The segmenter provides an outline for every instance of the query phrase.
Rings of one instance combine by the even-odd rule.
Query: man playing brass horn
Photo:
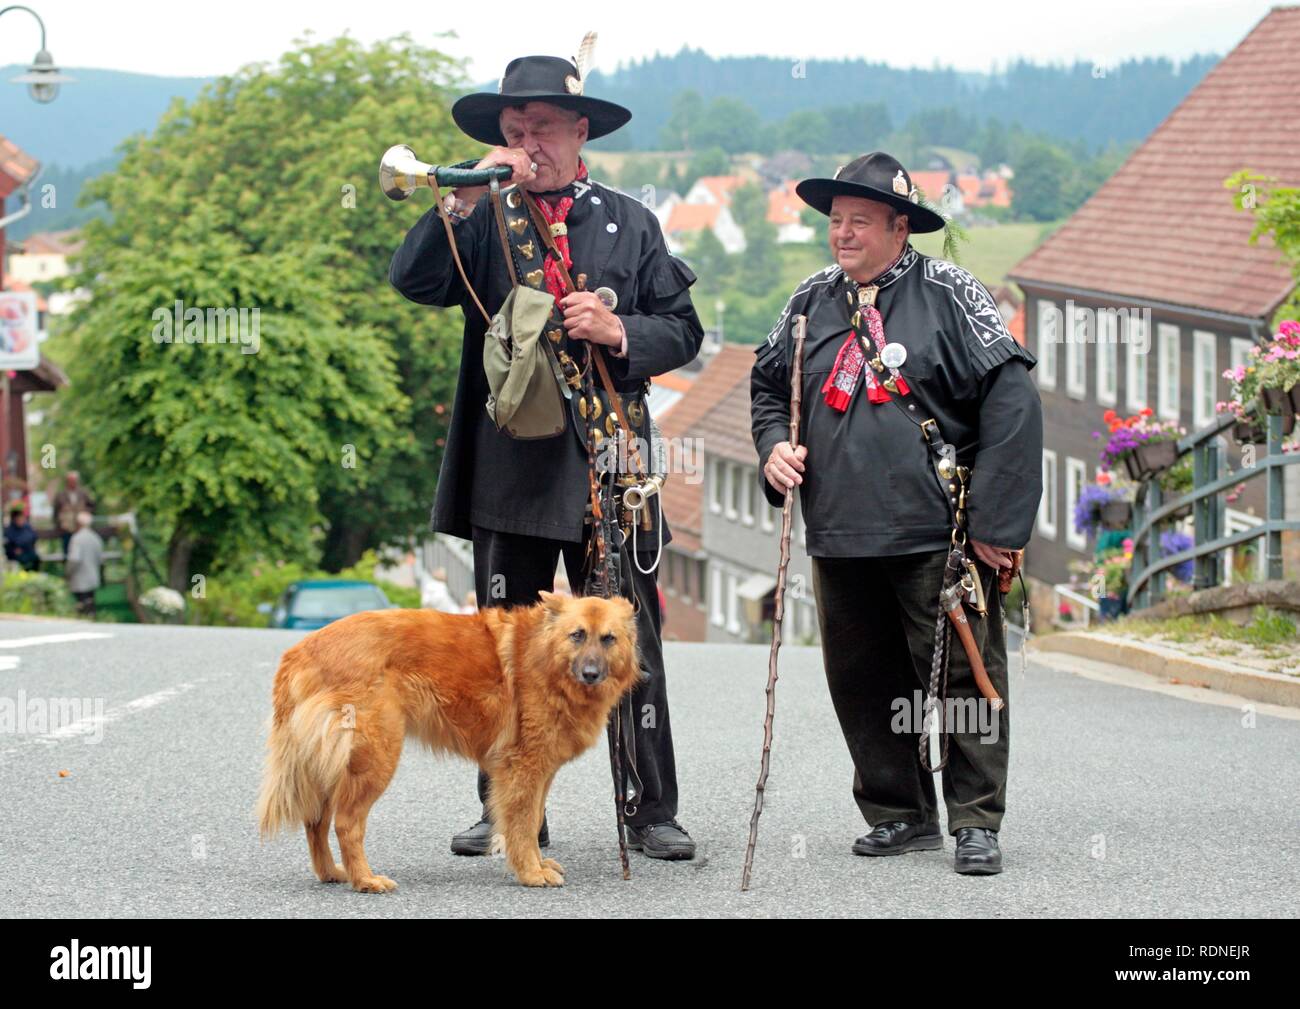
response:
[[[829,241],[836,263],[800,283],[768,338],[757,349],[751,376],[752,435],[763,467],[765,495],[778,508],[788,487],[798,487],[813,573],[827,683],[855,770],[853,794],[871,830],[852,845],[858,855],[888,855],[943,847],[932,772],[920,757],[921,696],[946,695],[950,703],[939,709],[948,833],[956,835],[956,871],[984,875],[1002,871],[998,834],[1005,806],[1008,742],[1006,645],[998,589],[1030,535],[1041,492],[1042,423],[1039,396],[1029,374],[1035,358],[1012,338],[986,288],[964,269],[913,250],[908,234],[943,229],[943,217],[922,204],[906,170],[888,154],[875,153],[855,159],[830,179],[805,179],[796,189],[802,200],[830,218]],[[799,314],[807,318],[803,369],[801,445],[793,450],[789,440],[792,358],[791,322]],[[936,660],[935,637],[953,629],[946,670]],[[970,717],[953,725],[948,715],[956,710]]]
[[[594,528],[586,519],[589,496],[588,418],[595,414],[591,437],[598,445],[615,436],[621,408],[634,434],[649,441],[648,379],[686,364],[697,356],[704,335],[688,291],[696,276],[668,252],[656,217],[637,201],[592,179],[579,152],[586,141],[613,132],[631,118],[628,109],[584,94],[590,35],[577,62],[539,55],[512,60],[496,93],[469,94],[456,102],[451,114],[465,134],[493,147],[478,167],[508,165],[513,185],[502,190],[500,223],[486,188],[460,189],[446,196],[457,254],[486,314],[497,314],[515,284],[551,292],[560,308],[539,341],[556,373],[568,422],[555,437],[521,438],[497,427],[484,408],[490,389],[483,369],[486,322],[457,270],[446,229],[435,207],[413,226],[391,261],[390,283],[408,299],[425,305],[463,308],[465,320],[459,378],[430,527],[472,541],[479,606],[530,605],[552,588],[560,554],[575,591],[581,591],[584,555]],[[662,656],[654,548],[662,526],[663,542],[671,540],[655,499],[644,511],[633,572],[639,643],[646,678],[632,695],[636,774],[627,781],[629,846],[655,858],[692,859],[695,843],[676,821],[678,794]],[[596,396],[584,392],[592,344],[602,347],[619,403],[611,403],[599,380]],[[491,829],[485,809],[479,823],[452,838],[452,851],[468,855],[488,853]],[[555,246],[531,228],[529,202],[520,191],[532,194]],[[567,294],[557,252],[578,287]],[[479,774],[479,798],[486,800],[487,778]],[[544,818],[539,842],[546,846],[548,829]]]

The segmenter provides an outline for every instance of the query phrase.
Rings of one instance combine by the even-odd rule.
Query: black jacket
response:
[[[461,306],[465,319],[459,377],[430,529],[470,539],[472,526],[580,543],[588,488],[588,464],[575,393],[571,402],[569,430],[562,436],[540,440],[517,440],[497,431],[484,409],[489,391],[482,363],[485,322],[467,294],[453,262],[442,222],[435,207],[419,218],[392,259],[390,283],[410,301],[440,307]],[[587,291],[609,286],[619,296],[615,312],[623,317],[629,347],[625,360],[606,354],[612,381],[620,394],[643,392],[647,379],[689,363],[698,353],[704,334],[688,293],[696,275],[666,249],[659,223],[649,209],[632,198],[600,184],[578,182],[573,185],[574,204],[567,217],[573,274],[588,274]],[[466,271],[488,313],[495,314],[510,291],[510,281],[488,196],[484,196],[468,219],[455,227],[456,244]],[[653,543],[656,531],[639,535],[641,542]],[[672,540],[665,521],[664,542]]]
[[[951,535],[951,512],[920,431],[894,403],[869,403],[861,376],[844,414],[827,407],[820,390],[851,327],[856,286],[836,265],[810,276],[798,286],[769,337],[758,347],[751,375],[752,434],[762,466],[775,444],[789,439],[790,368],[793,358],[792,319],[801,313],[809,318],[803,360],[801,441],[809,449],[800,492],[808,555],[831,557],[898,555],[945,547]],[[875,281],[886,340],[904,345],[908,356],[900,370],[912,392],[896,399],[921,419],[935,417],[943,440],[956,446],[958,463],[972,467],[968,507],[969,536],[997,547],[1019,549],[1029,540],[1041,493],[1042,417],[1037,387],[1028,374],[1036,359],[1010,336],[989,292],[968,272],[948,262],[922,255],[909,247],[896,267]],[[759,474],[767,499],[778,508],[784,497]]]

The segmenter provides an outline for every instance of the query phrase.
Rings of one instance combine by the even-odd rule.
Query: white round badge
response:
[[[881,362],[887,367],[893,369],[900,368],[905,362],[907,355],[906,349],[900,344],[895,342],[887,344],[882,350],[880,356]]]
[[[611,222],[606,225],[607,232],[611,233],[615,233],[618,229],[618,224]]]
[[[590,202],[594,205],[600,205],[602,200],[598,197],[592,197]]]

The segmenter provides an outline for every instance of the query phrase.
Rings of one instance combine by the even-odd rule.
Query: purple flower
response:
[[[1193,538],[1189,535],[1180,531],[1170,530],[1161,534],[1160,545],[1162,557],[1167,557],[1191,549],[1194,543]],[[1194,563],[1191,559],[1180,563],[1171,569],[1174,577],[1183,582],[1190,582],[1193,576]]]

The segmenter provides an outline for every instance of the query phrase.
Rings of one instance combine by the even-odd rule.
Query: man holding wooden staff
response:
[[[901,163],[879,151],[856,159],[828,179],[807,179],[796,188],[803,201],[829,217],[829,246],[836,262],[799,284],[767,340],[758,347],[751,377],[752,429],[768,501],[780,508],[787,487],[797,487],[805,523],[828,687],[855,768],[853,794],[871,830],[852,845],[858,855],[886,855],[943,848],[922,708],[938,702],[947,831],[956,836],[956,872],[994,874],[1003,868],[998,836],[1005,807],[1009,735],[1006,644],[1001,604],[1038,509],[1041,486],[1042,423],[1039,396],[1029,373],[1036,359],[1010,336],[989,292],[968,272],[944,260],[921,255],[910,246],[909,235],[944,229],[944,217],[924,205]],[[797,450],[789,444],[792,318],[808,317],[802,375],[802,432]]]

